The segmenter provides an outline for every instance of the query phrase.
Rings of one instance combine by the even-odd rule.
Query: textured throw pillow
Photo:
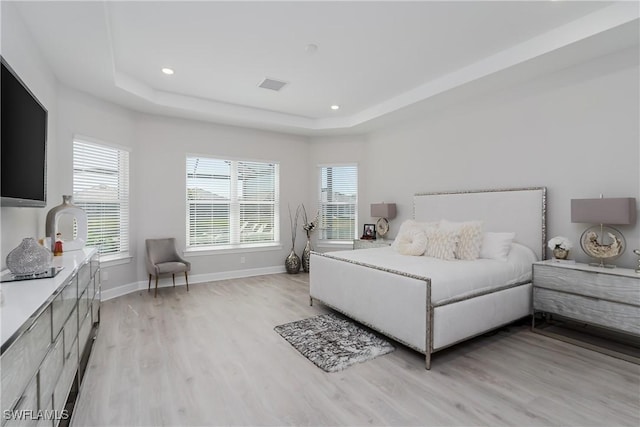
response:
[[[433,228],[426,233],[427,241],[427,247],[424,255],[427,256],[447,260],[455,260],[455,251],[458,240],[458,232],[451,230],[445,230],[437,228]]]
[[[493,259],[502,261],[506,261],[513,241],[515,237],[515,233],[511,232],[486,232],[484,235],[480,253],[480,258],[489,259]]]
[[[480,251],[483,239],[483,221],[451,222],[443,219],[440,223],[440,228],[446,230],[457,231],[459,238],[455,253],[455,258],[462,260],[476,260],[480,255]]]
[[[422,231],[416,231],[410,235],[403,235],[398,241],[397,250],[400,254],[407,255],[418,256],[423,254],[427,246],[427,239],[426,234]]]
[[[415,233],[423,231],[423,226],[412,218],[403,222],[400,227],[396,238],[392,244],[391,247],[397,251],[398,251],[398,247],[401,241],[413,240],[411,236]]]

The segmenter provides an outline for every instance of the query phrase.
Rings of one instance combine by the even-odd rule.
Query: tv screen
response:
[[[3,58],[1,58],[0,92],[1,104],[0,109],[1,179],[1,206],[43,207],[46,205],[46,150],[47,128],[47,111],[16,74]]]

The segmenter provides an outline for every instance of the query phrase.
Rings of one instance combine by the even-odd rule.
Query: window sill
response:
[[[183,251],[183,255],[186,257],[203,256],[207,256],[221,254],[246,253],[252,252],[275,251],[283,250],[282,244],[278,243],[273,244],[237,247],[227,246],[214,247],[192,248],[188,248]]]
[[[104,255],[100,257],[101,268],[112,267],[114,266],[127,264],[132,261],[133,257],[127,254],[121,254],[117,255]]]

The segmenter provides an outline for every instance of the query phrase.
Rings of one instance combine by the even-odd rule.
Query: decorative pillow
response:
[[[457,232],[452,230],[445,230],[438,228],[433,228],[426,233],[427,241],[427,247],[424,255],[427,256],[447,260],[455,260],[455,250],[459,238]]]
[[[480,253],[480,258],[489,259],[493,259],[502,261],[506,261],[513,241],[515,237],[515,233],[511,232],[486,232],[484,235]]]
[[[416,231],[408,236],[403,235],[398,242],[397,250],[400,254],[407,255],[417,256],[421,255],[425,252],[427,245],[427,239],[426,234],[422,231]]]
[[[455,258],[463,260],[476,260],[480,255],[480,250],[483,239],[483,221],[451,222],[443,219],[440,223],[440,228],[447,230],[457,231],[459,235],[459,240],[455,252]]]
[[[425,223],[421,223],[411,219],[405,221],[401,224],[396,238],[392,244],[391,247],[397,251],[398,251],[398,246],[401,241],[413,240],[413,234],[420,232],[424,232],[425,227]]]

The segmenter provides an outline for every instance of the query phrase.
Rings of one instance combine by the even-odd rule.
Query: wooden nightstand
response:
[[[533,263],[533,318],[532,331],[547,335],[636,363],[640,363],[640,275],[631,269],[621,268],[609,269],[590,266],[586,264],[562,264],[551,260]]]
[[[381,239],[370,239],[372,240],[364,239],[354,239],[353,244],[353,249],[362,249],[379,247],[390,246],[393,240]]]

